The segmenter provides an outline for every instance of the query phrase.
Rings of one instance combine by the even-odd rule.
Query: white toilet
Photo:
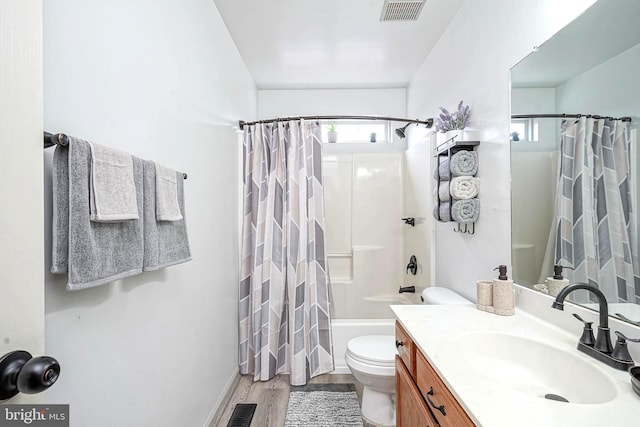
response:
[[[347,365],[356,379],[363,385],[361,412],[365,421],[380,426],[395,426],[395,355],[397,354],[395,346],[395,337],[391,335],[369,335],[352,338],[348,343],[345,358]],[[444,305],[461,304],[472,304],[472,303],[449,289],[438,287],[428,287],[422,293],[422,299],[425,304],[440,304]]]

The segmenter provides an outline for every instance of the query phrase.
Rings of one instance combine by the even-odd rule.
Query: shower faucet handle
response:
[[[411,255],[409,263],[406,268],[407,273],[411,273],[412,275],[416,275],[417,273],[417,259],[415,255]]]

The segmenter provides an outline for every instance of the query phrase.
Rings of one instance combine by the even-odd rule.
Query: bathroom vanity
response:
[[[442,381],[424,356],[398,321],[396,321],[396,345],[398,352],[396,359],[396,425],[402,427],[424,426],[459,427],[474,426],[474,424]]]
[[[576,325],[576,334],[569,333],[519,310],[512,316],[500,316],[477,310],[474,305],[458,306],[403,305],[391,307],[397,318],[396,339],[398,354],[396,358],[397,425],[401,427],[426,426],[483,426],[498,427],[556,425],[604,426],[637,426],[640,409],[640,396],[633,393],[628,372],[614,369],[580,352],[576,349],[582,325]]]

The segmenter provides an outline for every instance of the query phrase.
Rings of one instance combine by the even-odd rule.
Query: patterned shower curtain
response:
[[[556,249],[555,263],[575,268],[572,274],[573,282],[583,282],[597,287],[606,295],[608,302],[640,302],[640,282],[638,262],[636,227],[632,219],[632,197],[630,185],[630,160],[629,151],[630,141],[628,124],[619,120],[584,118],[576,120],[565,120],[562,125],[561,136],[560,176],[556,198],[557,220]]]
[[[308,379],[334,369],[330,323],[328,293],[329,281],[327,273],[325,247],[321,133],[319,124],[301,120],[246,126],[244,132],[244,213],[242,236],[239,314],[240,370],[241,374],[253,374],[255,381],[266,381],[281,373],[289,373],[291,385],[305,385]]]

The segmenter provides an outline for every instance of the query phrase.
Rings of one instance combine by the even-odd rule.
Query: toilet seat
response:
[[[370,335],[368,336],[362,336],[351,339],[347,344],[347,355],[354,360],[367,365],[382,367],[395,367],[395,356],[397,353],[395,346],[395,337],[391,335]]]

